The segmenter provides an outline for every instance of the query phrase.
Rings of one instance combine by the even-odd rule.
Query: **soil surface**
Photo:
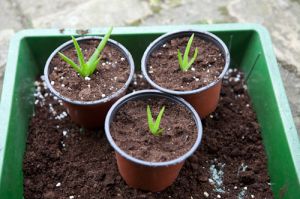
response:
[[[189,39],[189,37],[176,38],[169,41],[151,53],[147,65],[147,70],[150,77],[155,83],[164,88],[179,91],[183,91],[194,90],[205,86],[212,82],[217,80],[223,69],[225,65],[225,59],[219,48],[213,43],[199,38],[195,34],[189,54],[189,61],[194,54],[196,48],[198,48],[198,54],[196,60],[188,71],[182,71],[179,66],[177,55],[179,48],[183,56],[187,44]]]
[[[125,55],[116,47],[107,43],[101,54],[101,59],[94,73],[88,78],[81,77],[70,65],[62,60],[58,55],[54,56],[50,64],[50,69],[54,69],[49,74],[49,78],[52,85],[61,95],[73,100],[84,101],[92,101],[101,99],[111,95],[123,87],[129,76],[130,70],[129,63]],[[90,40],[82,42],[78,41],[86,61],[91,57],[99,43],[99,40]],[[78,60],[76,51],[74,47],[71,47],[61,52],[78,64]]]
[[[196,124],[191,113],[187,108],[180,104],[172,101],[168,99],[155,96],[157,97],[148,97],[144,99],[129,101],[120,108],[110,126],[111,135],[118,146],[128,154],[139,159],[152,162],[162,162],[176,159],[190,150],[196,141],[198,133]],[[149,130],[147,119],[147,105],[149,105],[152,113],[152,118],[156,119],[159,112],[164,105],[165,110],[159,127],[164,131],[158,136],[154,136]]]
[[[63,114],[65,111],[59,100],[51,95],[45,90],[42,82],[36,82],[37,88],[36,95],[36,111],[30,122],[26,151],[23,168],[24,176],[24,197],[28,199],[47,198],[63,199],[70,198],[87,198],[91,199],[102,198],[149,198],[153,199],[160,198],[172,198],[176,199],[197,198],[273,198],[271,191],[267,170],[266,159],[259,126],[243,81],[243,75],[237,71],[230,71],[229,75],[225,77],[221,93],[220,104],[215,112],[203,120],[204,133],[201,145],[194,155],[187,160],[174,184],[160,193],[145,192],[128,187],[122,179],[118,172],[114,151],[107,141],[103,131],[90,131],[82,129],[72,123],[68,115],[55,120],[56,115]],[[149,87],[138,74],[130,87],[130,91]]]

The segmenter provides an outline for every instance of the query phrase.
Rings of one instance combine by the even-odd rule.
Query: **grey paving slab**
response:
[[[293,116],[296,127],[298,130],[298,134],[300,135],[299,133],[300,129],[300,81],[299,77],[294,73],[282,67],[280,67],[281,76],[284,83],[284,85],[288,98],[290,106]]]
[[[3,29],[5,30],[0,30],[0,96],[1,98],[1,94],[3,81],[4,72],[7,58],[9,42],[10,38],[14,35],[14,30],[12,29]]]
[[[15,4],[13,3],[9,0],[1,0],[0,3],[1,12],[0,13],[0,30],[7,29],[13,29],[17,30],[22,28],[23,27],[22,22],[22,18],[17,12]]]
[[[119,26],[128,24],[152,14],[149,4],[145,1],[133,0],[119,1],[121,0],[89,0],[85,1],[73,0],[75,1],[67,0],[68,1],[51,0],[51,3],[47,0],[38,1],[34,6],[30,6],[26,5],[37,1],[31,0],[27,1],[19,0],[20,6],[23,10],[25,15],[27,15],[31,21],[34,28],[88,28],[109,25]]]
[[[283,67],[296,71],[299,76],[300,74],[300,4],[294,1],[291,2],[286,0],[267,0],[253,1],[232,0],[228,6],[228,10],[230,15],[237,19],[238,22],[249,22],[258,23],[262,24],[267,27],[272,37],[274,45],[275,52],[277,57],[283,65]]]
[[[146,25],[169,24],[178,24],[213,23],[229,22],[234,20],[228,13],[226,6],[231,0],[213,0],[215,1],[207,0],[181,0],[176,5],[168,4],[163,4],[159,10],[156,14],[142,20],[140,25]]]

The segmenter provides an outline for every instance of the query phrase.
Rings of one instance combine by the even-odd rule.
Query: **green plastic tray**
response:
[[[275,198],[300,198],[300,148],[299,139],[296,131],[286,95],[284,90],[268,32],[262,26],[253,24],[220,24],[216,25],[161,26],[155,27],[123,27],[114,29],[112,38],[122,43],[132,54],[137,67],[140,68],[140,60],[143,53],[148,44],[163,33],[180,29],[191,28],[213,32],[222,39],[229,48],[232,60],[231,67],[237,67],[244,71],[248,79],[247,83],[251,97],[262,131],[263,140],[268,158],[268,170],[271,177],[271,185]],[[76,30],[63,30],[54,29],[50,30],[25,30],[17,33],[11,41],[5,75],[0,111],[0,199],[6,199],[23,198],[23,183],[22,164],[25,147],[29,120],[34,110],[34,81],[42,72],[46,60],[52,51],[63,42],[70,39],[69,35],[77,35]],[[105,27],[98,29],[90,29],[88,35],[103,34],[107,31]]]

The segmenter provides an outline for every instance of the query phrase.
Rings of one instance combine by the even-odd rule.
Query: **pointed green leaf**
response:
[[[84,57],[80,47],[76,39],[72,36],[71,35],[73,42],[73,43],[75,47],[77,53],[78,59],[80,66],[82,69],[83,71],[86,66],[84,59]]]
[[[188,64],[187,69],[188,70],[194,62],[197,56],[198,52],[198,48],[196,48],[194,53],[193,57]]]
[[[105,46],[110,36],[113,29],[113,27],[110,27],[108,31],[104,37],[99,44],[95,51],[89,59],[87,63],[87,65],[91,66],[90,64],[95,62],[98,58],[100,54]]]
[[[59,52],[58,53],[61,58],[62,59],[73,67],[77,73],[78,72],[80,75],[81,73],[81,68],[70,59],[63,54]]]
[[[178,55],[177,53],[179,65],[182,71],[183,70],[184,70],[183,64],[182,55],[179,49],[178,50]]]
[[[162,109],[161,109],[155,122],[154,129],[155,127],[155,129],[157,133],[161,122],[161,119],[165,109],[165,107],[164,105]]]
[[[149,104],[148,106],[147,104],[147,115],[148,125],[151,132],[152,133],[154,133],[154,128],[153,130],[154,126],[152,115],[150,108]]]
[[[88,76],[92,75],[97,67],[98,64],[101,58],[101,55],[95,62],[90,65],[92,66],[89,66],[88,71]]]
[[[186,66],[188,63],[188,57],[191,46],[194,36],[194,34],[192,34],[192,35],[189,39],[187,46],[185,50],[183,61],[184,65]]]

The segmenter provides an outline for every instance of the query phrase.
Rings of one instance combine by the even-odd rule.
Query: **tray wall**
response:
[[[263,140],[268,158],[268,168],[271,179],[272,187],[275,198],[297,198],[300,194],[300,145],[278,69],[277,63],[273,51],[271,41],[266,29],[259,25],[251,24],[219,24],[215,25],[160,26],[156,27],[126,27],[114,28],[112,38],[124,44],[132,54],[137,68],[139,70],[141,56],[149,43],[163,33],[180,29],[196,29],[210,31],[220,37],[228,47],[231,53],[232,60],[231,67],[237,67],[243,70],[248,78],[247,85],[262,131]],[[34,110],[34,81],[42,72],[46,60],[52,51],[63,42],[69,40],[71,35],[77,35],[76,30],[67,30],[61,31],[53,30],[26,30],[18,33],[11,42],[6,70],[0,109],[0,196],[4,198],[23,198],[23,183],[22,164],[26,141],[29,120]],[[88,35],[94,35],[106,33],[106,28],[100,29],[90,29]]]

